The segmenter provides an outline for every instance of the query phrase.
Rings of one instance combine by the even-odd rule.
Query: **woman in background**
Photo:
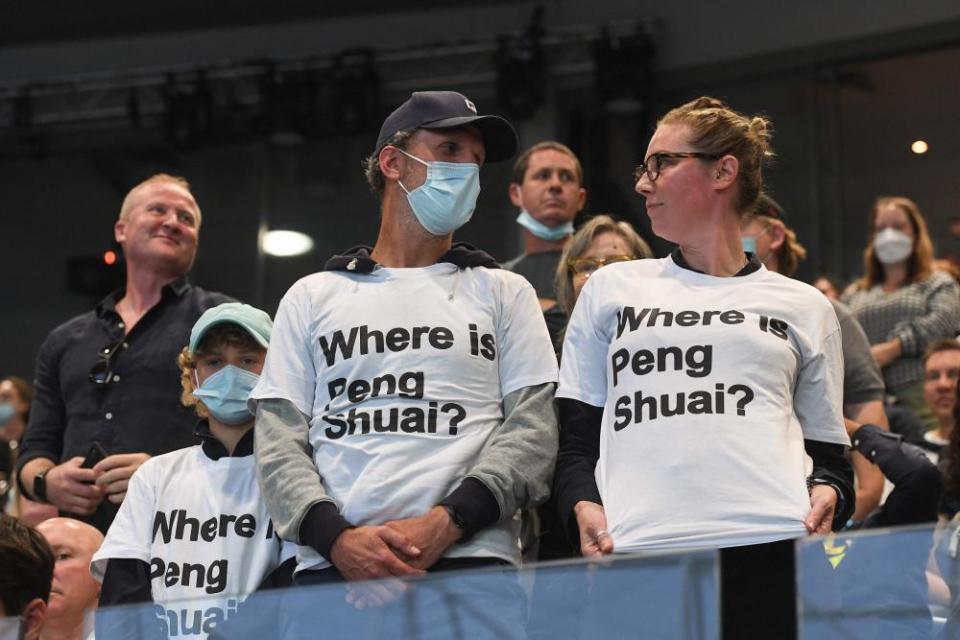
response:
[[[883,197],[876,201],[870,216],[870,238],[864,254],[865,275],[848,288],[842,299],[853,311],[868,337],[874,358],[882,370],[887,391],[895,395],[898,401],[919,415],[929,427],[934,426],[934,418],[924,403],[922,355],[929,344],[937,340],[955,336],[960,309],[960,287],[950,275],[933,269],[933,248],[925,220],[919,208],[912,200],[902,197]]]
[[[32,526],[58,515],[55,507],[32,501],[21,495],[17,488],[13,473],[15,467],[18,448],[25,432],[33,397],[33,390],[28,381],[13,375],[0,379],[0,459],[0,509],[23,520]]]
[[[600,267],[613,263],[654,257],[650,247],[628,222],[615,220],[611,215],[600,214],[593,217],[579,229],[564,248],[554,279],[559,304],[568,316],[572,313],[577,297],[590,276]]]

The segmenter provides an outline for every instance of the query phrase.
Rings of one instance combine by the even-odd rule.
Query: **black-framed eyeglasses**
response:
[[[105,347],[99,351],[97,361],[91,368],[89,374],[90,381],[99,386],[104,386],[109,384],[116,378],[113,370],[119,353],[128,346],[125,338],[115,344]]]
[[[573,274],[588,277],[598,269],[606,265],[611,264],[635,260],[637,257],[630,255],[617,255],[604,258],[593,258],[585,257],[569,259],[567,263],[570,270]]]
[[[644,173],[652,183],[657,180],[664,165],[662,161],[686,158],[692,158],[709,159],[713,160],[721,158],[723,155],[698,152],[658,152],[651,155],[645,159],[644,163],[635,168],[633,175],[634,181],[638,182]]]

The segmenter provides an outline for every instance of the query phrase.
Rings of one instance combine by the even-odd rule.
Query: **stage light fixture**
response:
[[[352,134],[360,133],[377,120],[380,98],[380,84],[373,51],[368,49],[352,49],[343,51],[334,57],[330,77],[332,84],[334,113],[339,133]]]
[[[498,50],[493,58],[497,69],[497,91],[498,101],[507,114],[516,119],[524,120],[533,116],[546,99],[547,77],[549,72],[541,41],[544,32],[543,23],[544,8],[541,4],[535,8],[528,27],[521,36],[500,36]]]
[[[316,83],[309,72],[304,70],[279,71],[271,64],[260,80],[260,110],[257,120],[257,129],[266,136],[271,143],[280,146],[295,146],[303,143],[316,129]]]
[[[643,108],[653,88],[654,79],[652,71],[652,61],[655,53],[655,49],[651,34],[642,23],[638,23],[633,33],[625,36],[614,37],[605,29],[595,45],[594,54],[596,69],[596,85],[598,93],[609,112],[627,115],[637,113]]]
[[[164,127],[167,139],[176,146],[182,148],[192,147],[207,140],[212,135],[213,110],[212,97],[202,71],[198,71],[189,78],[181,78],[169,73],[162,91],[164,107]]]

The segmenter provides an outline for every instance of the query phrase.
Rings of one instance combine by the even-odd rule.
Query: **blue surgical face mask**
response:
[[[741,239],[744,252],[754,254],[756,254],[756,239],[751,236],[742,236]]]
[[[195,397],[201,400],[215,419],[222,423],[230,425],[238,425],[249,421],[254,417],[247,408],[247,401],[252,391],[259,379],[258,375],[232,365],[227,365],[207,378],[193,393]]]
[[[534,236],[547,241],[554,241],[562,239],[574,233],[574,226],[572,220],[556,227],[549,227],[536,219],[525,210],[521,210],[521,213],[517,216],[516,222],[532,233]]]
[[[5,426],[17,415],[16,410],[10,402],[6,402],[4,403],[0,403],[0,427]]]
[[[426,162],[400,149],[404,155],[427,166],[427,174],[426,181],[411,192],[400,182],[400,186],[405,192],[412,210],[420,224],[430,233],[437,236],[444,236],[458,229],[469,221],[475,209],[478,196],[480,192],[479,175],[479,165],[474,163],[454,163],[434,161]]]

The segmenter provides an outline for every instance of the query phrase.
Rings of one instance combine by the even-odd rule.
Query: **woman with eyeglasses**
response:
[[[655,234],[679,246],[668,258],[612,264],[594,273],[583,288],[567,328],[558,393],[561,433],[555,488],[563,519],[587,556],[644,551],[720,547],[723,638],[792,637],[796,635],[793,539],[809,533],[826,533],[847,521],[855,501],[841,406],[842,366],[838,320],[826,299],[812,287],[769,271],[741,246],[740,221],[762,193],[762,167],[770,155],[770,121],[737,113],[715,98],[700,98],[669,111],[659,122],[635,177]]]
[[[609,215],[599,214],[592,218],[577,231],[565,247],[555,274],[554,282],[559,304],[568,317],[572,313],[577,297],[590,276],[600,268],[606,265],[644,258],[651,258],[653,254],[649,246],[628,222],[617,221]]]
[[[563,249],[554,278],[554,288],[557,293],[558,305],[567,318],[572,313],[577,297],[586,282],[599,269],[607,265],[644,258],[651,258],[653,254],[650,248],[629,223],[616,220],[609,215],[598,214],[585,223],[573,236]],[[571,543],[556,516],[556,504],[552,498],[537,508],[537,559],[542,561],[573,557],[579,553],[579,541],[575,546]],[[555,346],[560,357],[560,343]],[[562,330],[558,338],[562,342],[563,334]]]
[[[928,345],[937,340],[956,336],[960,314],[959,286],[949,274],[935,269],[933,245],[922,212],[912,200],[901,197],[884,197],[877,200],[870,215],[870,238],[864,253],[864,276],[851,285],[841,298],[853,311],[868,337],[874,358],[882,370],[887,391],[895,395],[898,401],[921,417],[930,428],[936,427],[936,419],[927,407],[923,394],[924,370],[922,356]]]

